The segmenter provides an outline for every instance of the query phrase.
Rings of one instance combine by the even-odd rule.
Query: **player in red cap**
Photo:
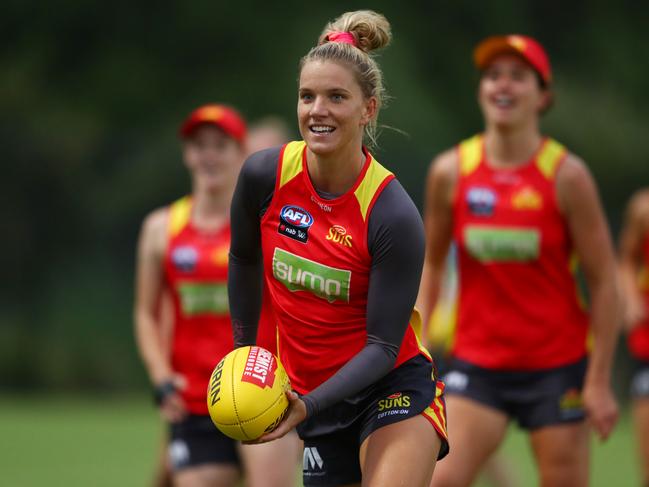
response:
[[[381,15],[371,11],[348,12],[326,26],[317,44],[300,62],[297,111],[300,133],[304,139],[252,155],[243,166],[232,202],[232,244],[230,254],[229,293],[236,347],[255,343],[263,280],[267,285],[278,324],[280,356],[295,392],[289,393],[290,407],[282,423],[259,441],[276,440],[295,426],[304,442],[303,480],[306,486],[361,485],[428,485],[437,458],[447,452],[442,384],[432,377],[433,363],[427,351],[418,345],[418,314],[413,312],[424,254],[423,224],[416,208],[393,174],[376,161],[363,144],[364,136],[374,141],[377,115],[383,99],[382,75],[370,52],[387,45],[391,38],[389,22]]]
[[[174,486],[238,486],[241,469],[245,471],[247,485],[283,487],[294,483],[298,445],[295,435],[286,437],[283,445],[243,446],[224,436],[213,425],[208,413],[206,397],[209,378],[214,367],[233,347],[227,292],[228,253],[230,242],[229,208],[234,186],[246,152],[246,124],[235,109],[222,105],[206,105],[193,110],[180,127],[185,165],[191,174],[192,194],[152,212],[144,221],[138,245],[135,314],[137,344],[155,390],[155,398],[162,416],[170,425],[168,455]],[[170,296],[172,312],[170,340],[165,339],[164,320],[159,310],[162,297],[165,292]],[[264,344],[274,350],[274,339]]]
[[[439,155],[431,165],[426,185],[425,210],[427,249],[419,300],[424,316],[428,316],[436,298],[450,241],[457,243],[459,293],[457,325],[448,372],[444,376],[447,385],[451,454],[436,468],[432,486],[469,486],[480,468],[502,441],[511,418],[529,433],[542,485],[586,486],[588,482],[588,421],[602,439],[608,437],[617,421],[618,407],[610,386],[612,360],[618,332],[618,300],[613,247],[594,181],[584,163],[557,141],[540,133],[539,120],[552,101],[552,74],[547,55],[539,43],[529,37],[514,35],[488,38],[478,45],[473,56],[480,73],[478,99],[485,123],[484,132]],[[574,273],[577,261],[582,269],[590,292],[590,313],[580,295]],[[593,336],[590,352],[587,344],[589,333]]]
[[[635,194],[629,203],[620,239],[620,275],[623,288],[625,325],[628,331],[628,347],[636,364],[631,386],[633,416],[642,469],[642,485],[649,485],[649,189],[643,189]]]

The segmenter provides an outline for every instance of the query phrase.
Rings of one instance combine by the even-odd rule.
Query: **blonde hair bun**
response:
[[[352,34],[356,42],[356,47],[367,53],[379,49],[386,47],[390,42],[392,38],[391,28],[389,22],[382,14],[369,10],[360,10],[344,13],[336,19],[328,23],[325,27],[319,39],[319,45],[328,42],[327,36],[334,32],[348,32]]]

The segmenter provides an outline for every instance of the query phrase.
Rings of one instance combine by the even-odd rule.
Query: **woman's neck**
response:
[[[498,127],[487,127],[484,138],[486,158],[492,166],[498,167],[507,166],[514,166],[528,162],[538,150],[543,139],[537,127],[524,127],[505,130]]]
[[[213,191],[197,189],[192,194],[192,221],[195,227],[204,230],[215,230],[221,227],[229,219],[230,205],[233,191]]]
[[[338,151],[334,154],[328,155],[318,155],[307,149],[307,166],[310,179],[314,187],[318,190],[331,194],[342,195],[352,188],[362,170],[366,159],[366,155],[359,144],[354,144],[350,149],[343,151]]]

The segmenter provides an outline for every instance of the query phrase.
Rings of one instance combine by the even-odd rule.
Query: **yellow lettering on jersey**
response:
[[[215,249],[212,253],[212,258],[214,263],[220,266],[225,266],[228,264],[229,256],[229,246],[225,245]]]
[[[543,204],[543,198],[539,191],[531,187],[527,186],[521,189],[514,194],[511,199],[512,207],[517,210],[538,210],[542,208]]]
[[[352,236],[348,234],[346,229],[342,226],[336,224],[329,228],[328,232],[325,238],[329,241],[351,248],[352,246]]]

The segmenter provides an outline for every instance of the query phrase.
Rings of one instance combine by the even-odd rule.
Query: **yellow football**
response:
[[[289,379],[282,365],[270,351],[258,346],[247,346],[238,348],[227,354],[216,366],[211,376],[207,393],[207,401],[210,417],[217,428],[227,436],[237,440],[255,440],[264,434],[273,430],[282,419],[288,408],[286,393],[290,388]]]

